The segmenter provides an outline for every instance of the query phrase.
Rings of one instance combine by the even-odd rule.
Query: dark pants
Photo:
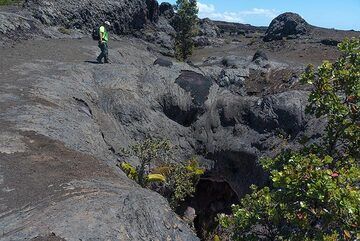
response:
[[[104,43],[99,43],[99,45],[98,45],[101,51],[100,55],[97,58],[98,62],[102,62],[103,57],[105,63],[109,62],[108,57],[108,45],[105,41]]]

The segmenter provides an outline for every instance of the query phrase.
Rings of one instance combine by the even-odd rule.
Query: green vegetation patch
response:
[[[22,0],[0,0],[0,6],[9,5],[19,4],[23,2]]]
[[[71,34],[71,30],[64,27],[60,27],[59,29],[58,27],[58,31],[61,33],[66,35],[70,35]]]
[[[143,187],[157,192],[163,196],[168,200],[171,207],[175,210],[187,197],[191,197],[195,192],[195,188],[200,178],[200,176],[204,174],[204,170],[200,167],[198,162],[195,158],[179,163],[173,160],[173,150],[174,148],[168,140],[148,139],[140,143],[131,146],[129,150],[123,150],[123,155],[130,157],[136,157],[140,160],[140,165],[134,166],[127,162],[122,162],[117,165],[128,175],[126,176],[135,181]]]
[[[353,38],[338,45],[342,55],[334,64],[326,61],[315,71],[310,65],[302,76],[302,82],[313,86],[306,112],[319,118],[326,118],[328,122],[321,143],[305,146],[299,151],[285,151],[276,157],[263,160],[261,164],[270,175],[271,186],[262,188],[252,186],[252,193],[244,197],[239,204],[233,206],[231,215],[219,214],[220,225],[229,233],[233,241],[252,240],[311,241],[351,241],[360,240],[360,191],[359,187],[360,179],[360,165],[359,161],[360,151],[360,38]]]

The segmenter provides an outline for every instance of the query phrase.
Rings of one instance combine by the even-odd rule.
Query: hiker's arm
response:
[[[103,41],[104,35],[104,33],[102,32],[100,32],[100,39],[101,43],[105,41]]]

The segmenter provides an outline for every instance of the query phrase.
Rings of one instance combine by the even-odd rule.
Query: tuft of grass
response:
[[[23,2],[22,0],[0,0],[0,6],[11,5],[19,4]]]
[[[70,35],[71,34],[70,29],[68,29],[64,27],[60,27],[59,29],[58,27],[58,31],[63,34],[68,35]]]

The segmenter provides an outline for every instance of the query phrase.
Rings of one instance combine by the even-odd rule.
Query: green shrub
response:
[[[316,115],[316,117],[326,117],[328,122],[322,143],[318,145],[313,145],[298,152],[285,151],[273,159],[262,160],[262,165],[270,174],[272,186],[260,189],[254,186],[251,193],[241,200],[240,204],[234,206],[232,215],[220,215],[220,221],[222,226],[231,231],[233,240],[326,240],[330,241],[341,240],[359,240],[360,202],[360,193],[359,189],[360,177],[359,159],[360,143],[360,120],[359,116],[360,102],[360,39],[345,40],[339,47],[343,54],[335,64],[324,62],[318,69],[316,74],[310,66],[302,77],[302,81],[312,85],[313,89],[309,97],[309,104],[307,108],[307,113]]]
[[[163,166],[153,171],[160,173],[166,177],[166,180],[163,185],[159,187],[154,187],[158,192],[168,199],[170,205],[174,210],[178,206],[180,202],[184,201],[186,197],[191,197],[196,190],[194,190],[200,178],[200,176],[204,174],[204,170],[200,168],[197,160],[195,158],[184,163],[167,164],[167,166]],[[162,170],[166,170],[166,172],[160,171]]]
[[[132,167],[129,163],[122,163],[118,166],[128,175],[128,177],[134,180],[138,183],[143,187],[147,187],[149,179],[148,180],[148,175],[151,174],[151,169],[156,166],[160,165],[162,163],[167,163],[172,157],[172,147],[169,141],[165,140],[152,139],[148,139],[140,143],[131,146],[129,150],[122,150],[124,155],[130,157],[136,157],[140,160],[140,164],[136,167]]]
[[[169,202],[172,208],[174,209],[178,206],[179,202],[184,201],[186,197],[191,196],[195,191],[195,187],[200,177],[205,172],[200,168],[196,159],[189,160],[188,162],[182,163],[174,163],[172,159],[173,152],[172,151],[173,148],[169,141],[163,140],[149,139],[130,147],[128,151],[122,151],[127,156],[136,156],[140,161],[140,165],[134,167],[130,164],[126,162],[123,162],[118,165],[127,175],[130,179],[134,180],[142,186],[148,188],[157,192],[164,196]]]

